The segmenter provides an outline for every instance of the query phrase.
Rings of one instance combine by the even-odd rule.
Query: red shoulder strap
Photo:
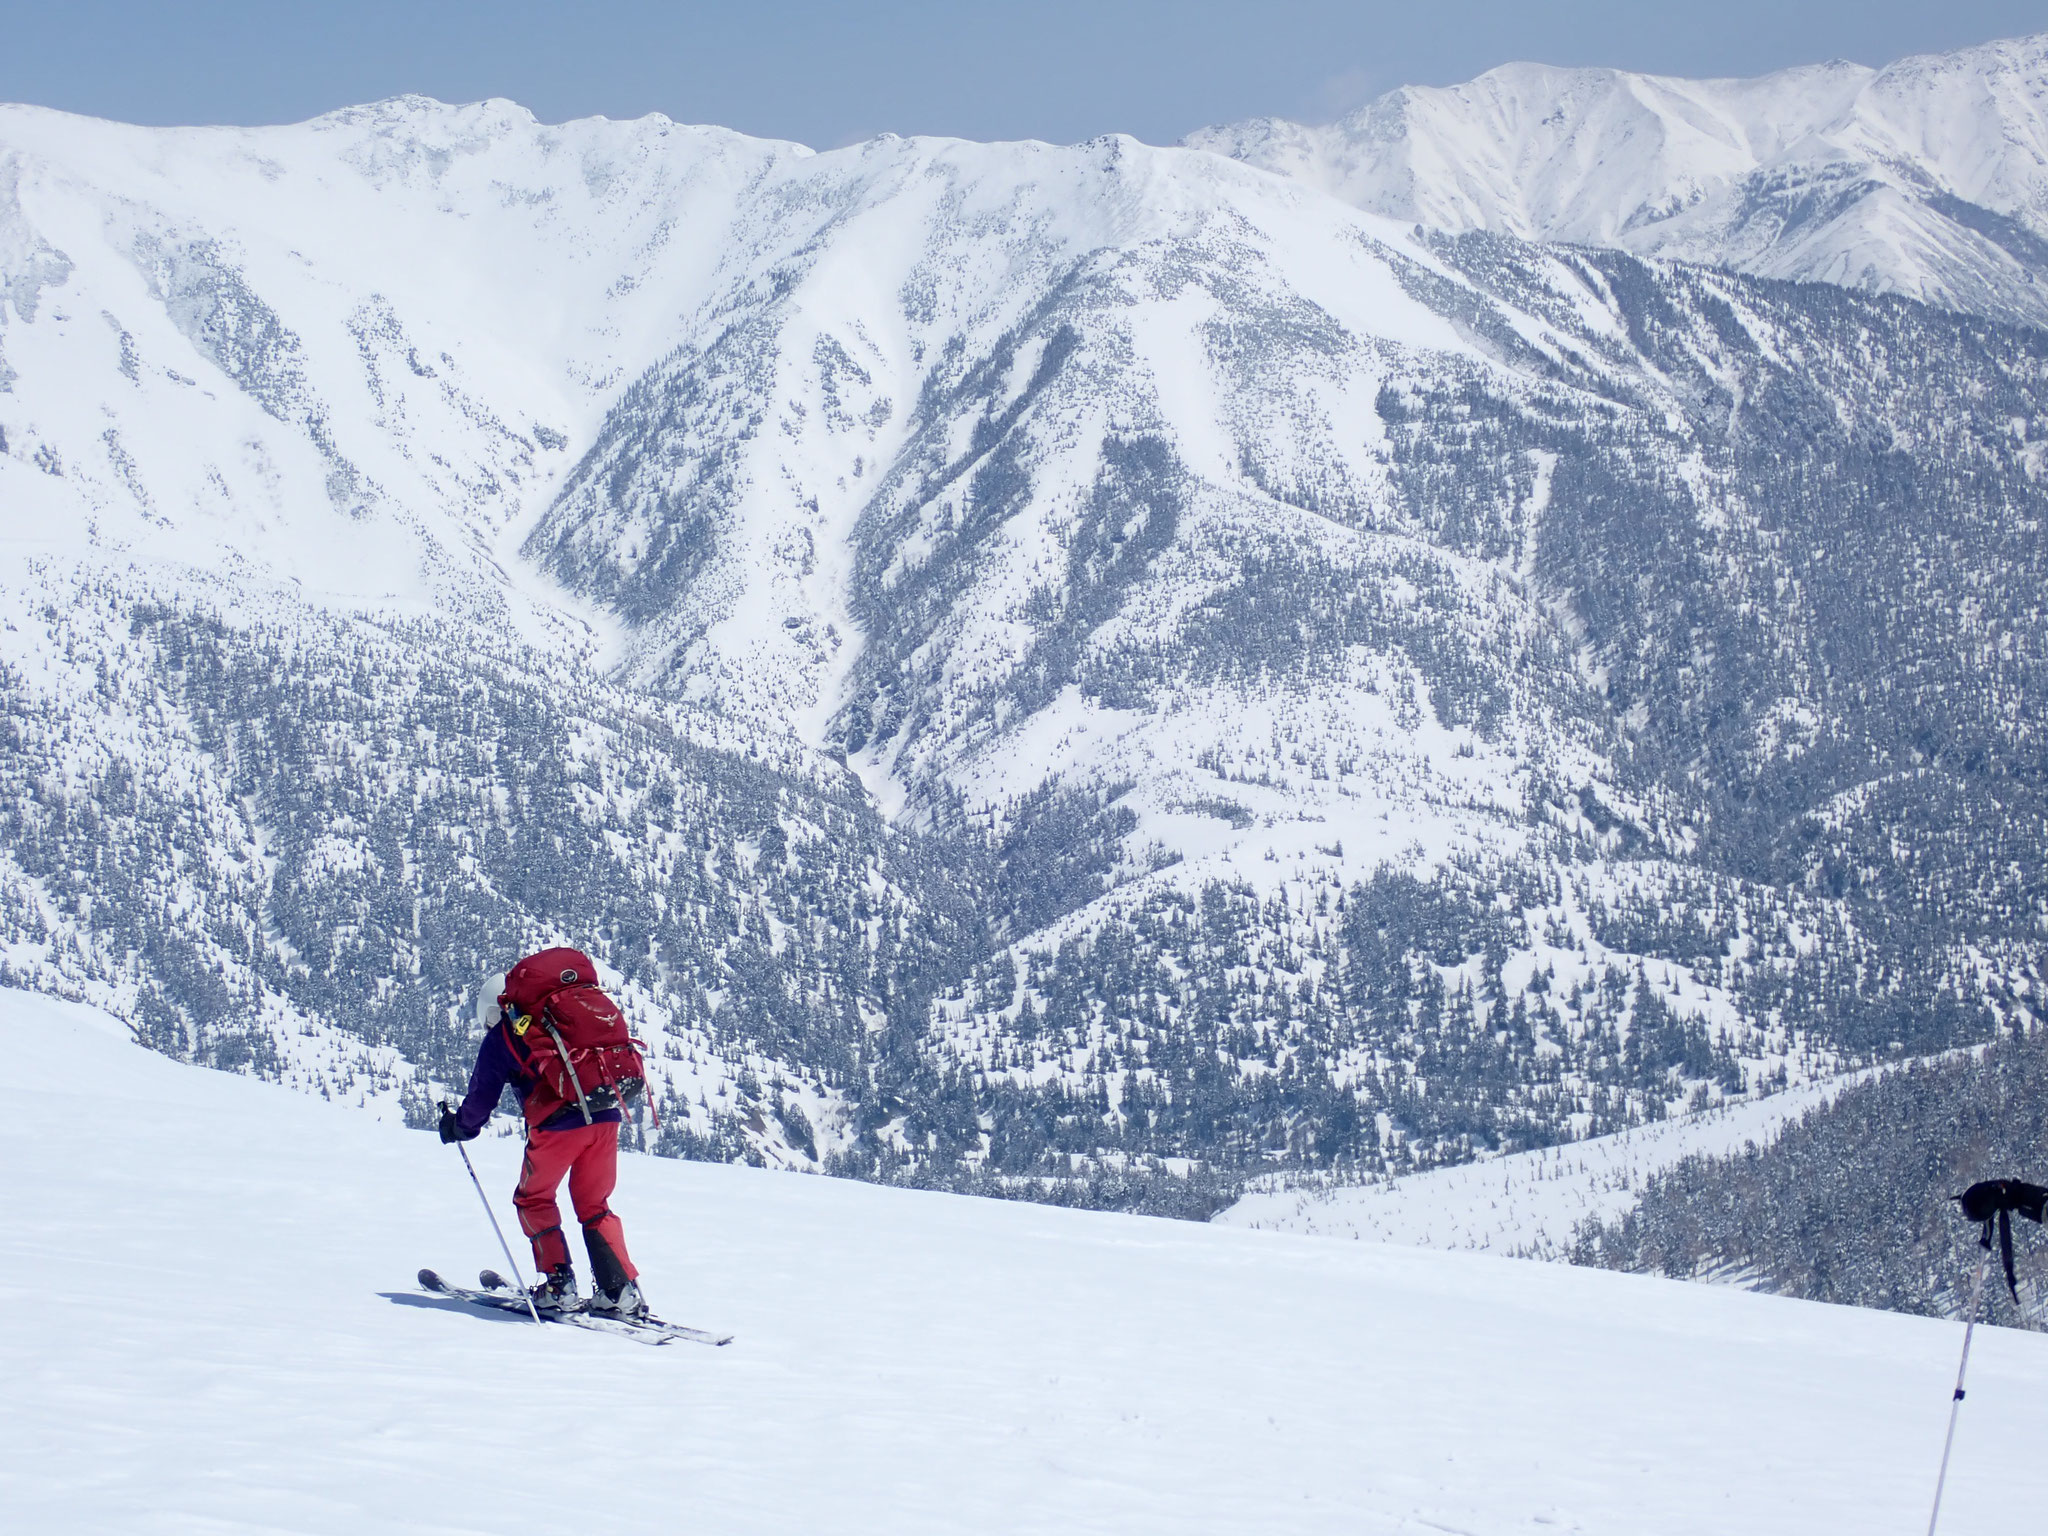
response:
[[[507,1045],[518,1065],[524,1070],[531,1070],[534,1055],[518,1032],[513,1028],[509,1019],[502,1019],[497,1027],[502,1031]]]

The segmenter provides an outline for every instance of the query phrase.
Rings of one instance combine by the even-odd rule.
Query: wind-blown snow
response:
[[[456,1275],[499,1258],[452,1149],[272,1086],[175,1065],[131,1046],[108,1017],[13,992],[4,997],[8,1057],[27,1080],[91,1090],[18,1096],[0,1126],[9,1191],[0,1232],[0,1362],[10,1414],[0,1445],[0,1502],[16,1530],[465,1533],[622,1531],[989,1533],[1417,1532],[1745,1533],[1912,1530],[1929,1495],[1961,1330],[1955,1325],[1554,1266],[988,1202],[717,1166],[627,1158],[617,1201],[654,1301],[673,1316],[738,1332],[727,1350],[660,1349],[474,1313],[415,1293],[410,1276],[423,1261]],[[2048,1493],[2037,1445],[2048,1428],[2048,1341],[2002,1330],[1979,1335],[1946,1512],[1953,1532],[2016,1529]],[[485,1143],[475,1155],[503,1215],[512,1149]]]

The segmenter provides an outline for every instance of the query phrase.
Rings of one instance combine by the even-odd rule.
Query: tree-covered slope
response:
[[[1637,1208],[1617,1220],[1581,1227],[1573,1251],[1575,1262],[1682,1277],[1728,1278],[1787,1295],[1937,1316],[1956,1315],[1967,1306],[1979,1255],[1976,1227],[1964,1221],[1951,1197],[1981,1179],[2014,1177],[2040,1182],[2048,1120],[2040,1090],[2048,1049],[2037,1034],[1999,1042],[1982,1052],[1901,1068],[1844,1091],[1834,1102],[1811,1111],[1767,1145],[1724,1156],[1690,1158],[1648,1180]],[[2037,1315],[2045,1291],[2040,1229],[2014,1221],[2022,1317]],[[1985,1315],[2002,1322],[2018,1320],[1995,1259],[1985,1294]]]

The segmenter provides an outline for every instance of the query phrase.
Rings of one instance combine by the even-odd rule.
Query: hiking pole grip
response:
[[[514,1258],[486,1194],[483,1189],[464,1145],[459,1141],[455,1143],[486,1212],[487,1217],[499,1242],[511,1273],[516,1278],[521,1272],[520,1267]],[[539,1326],[542,1322],[530,1292],[522,1285],[521,1292],[533,1321]],[[446,1101],[441,1101],[440,1107],[444,1113],[450,1108]]]
[[[1951,1405],[1951,1413],[1940,1466],[1927,1536],[1935,1536],[1941,1502],[1961,1404],[1965,1396],[1964,1383],[1974,1327],[1992,1255],[1987,1232],[1987,1238],[1972,1292],[1958,1372]]]

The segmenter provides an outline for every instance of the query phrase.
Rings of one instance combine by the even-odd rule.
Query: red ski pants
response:
[[[572,1206],[583,1228],[594,1277],[600,1287],[609,1291],[638,1276],[624,1244],[622,1226],[606,1203],[615,1186],[619,1126],[614,1122],[529,1131],[526,1153],[514,1199],[523,1232],[531,1239],[536,1264],[543,1273],[571,1261],[555,1193],[566,1172]]]

